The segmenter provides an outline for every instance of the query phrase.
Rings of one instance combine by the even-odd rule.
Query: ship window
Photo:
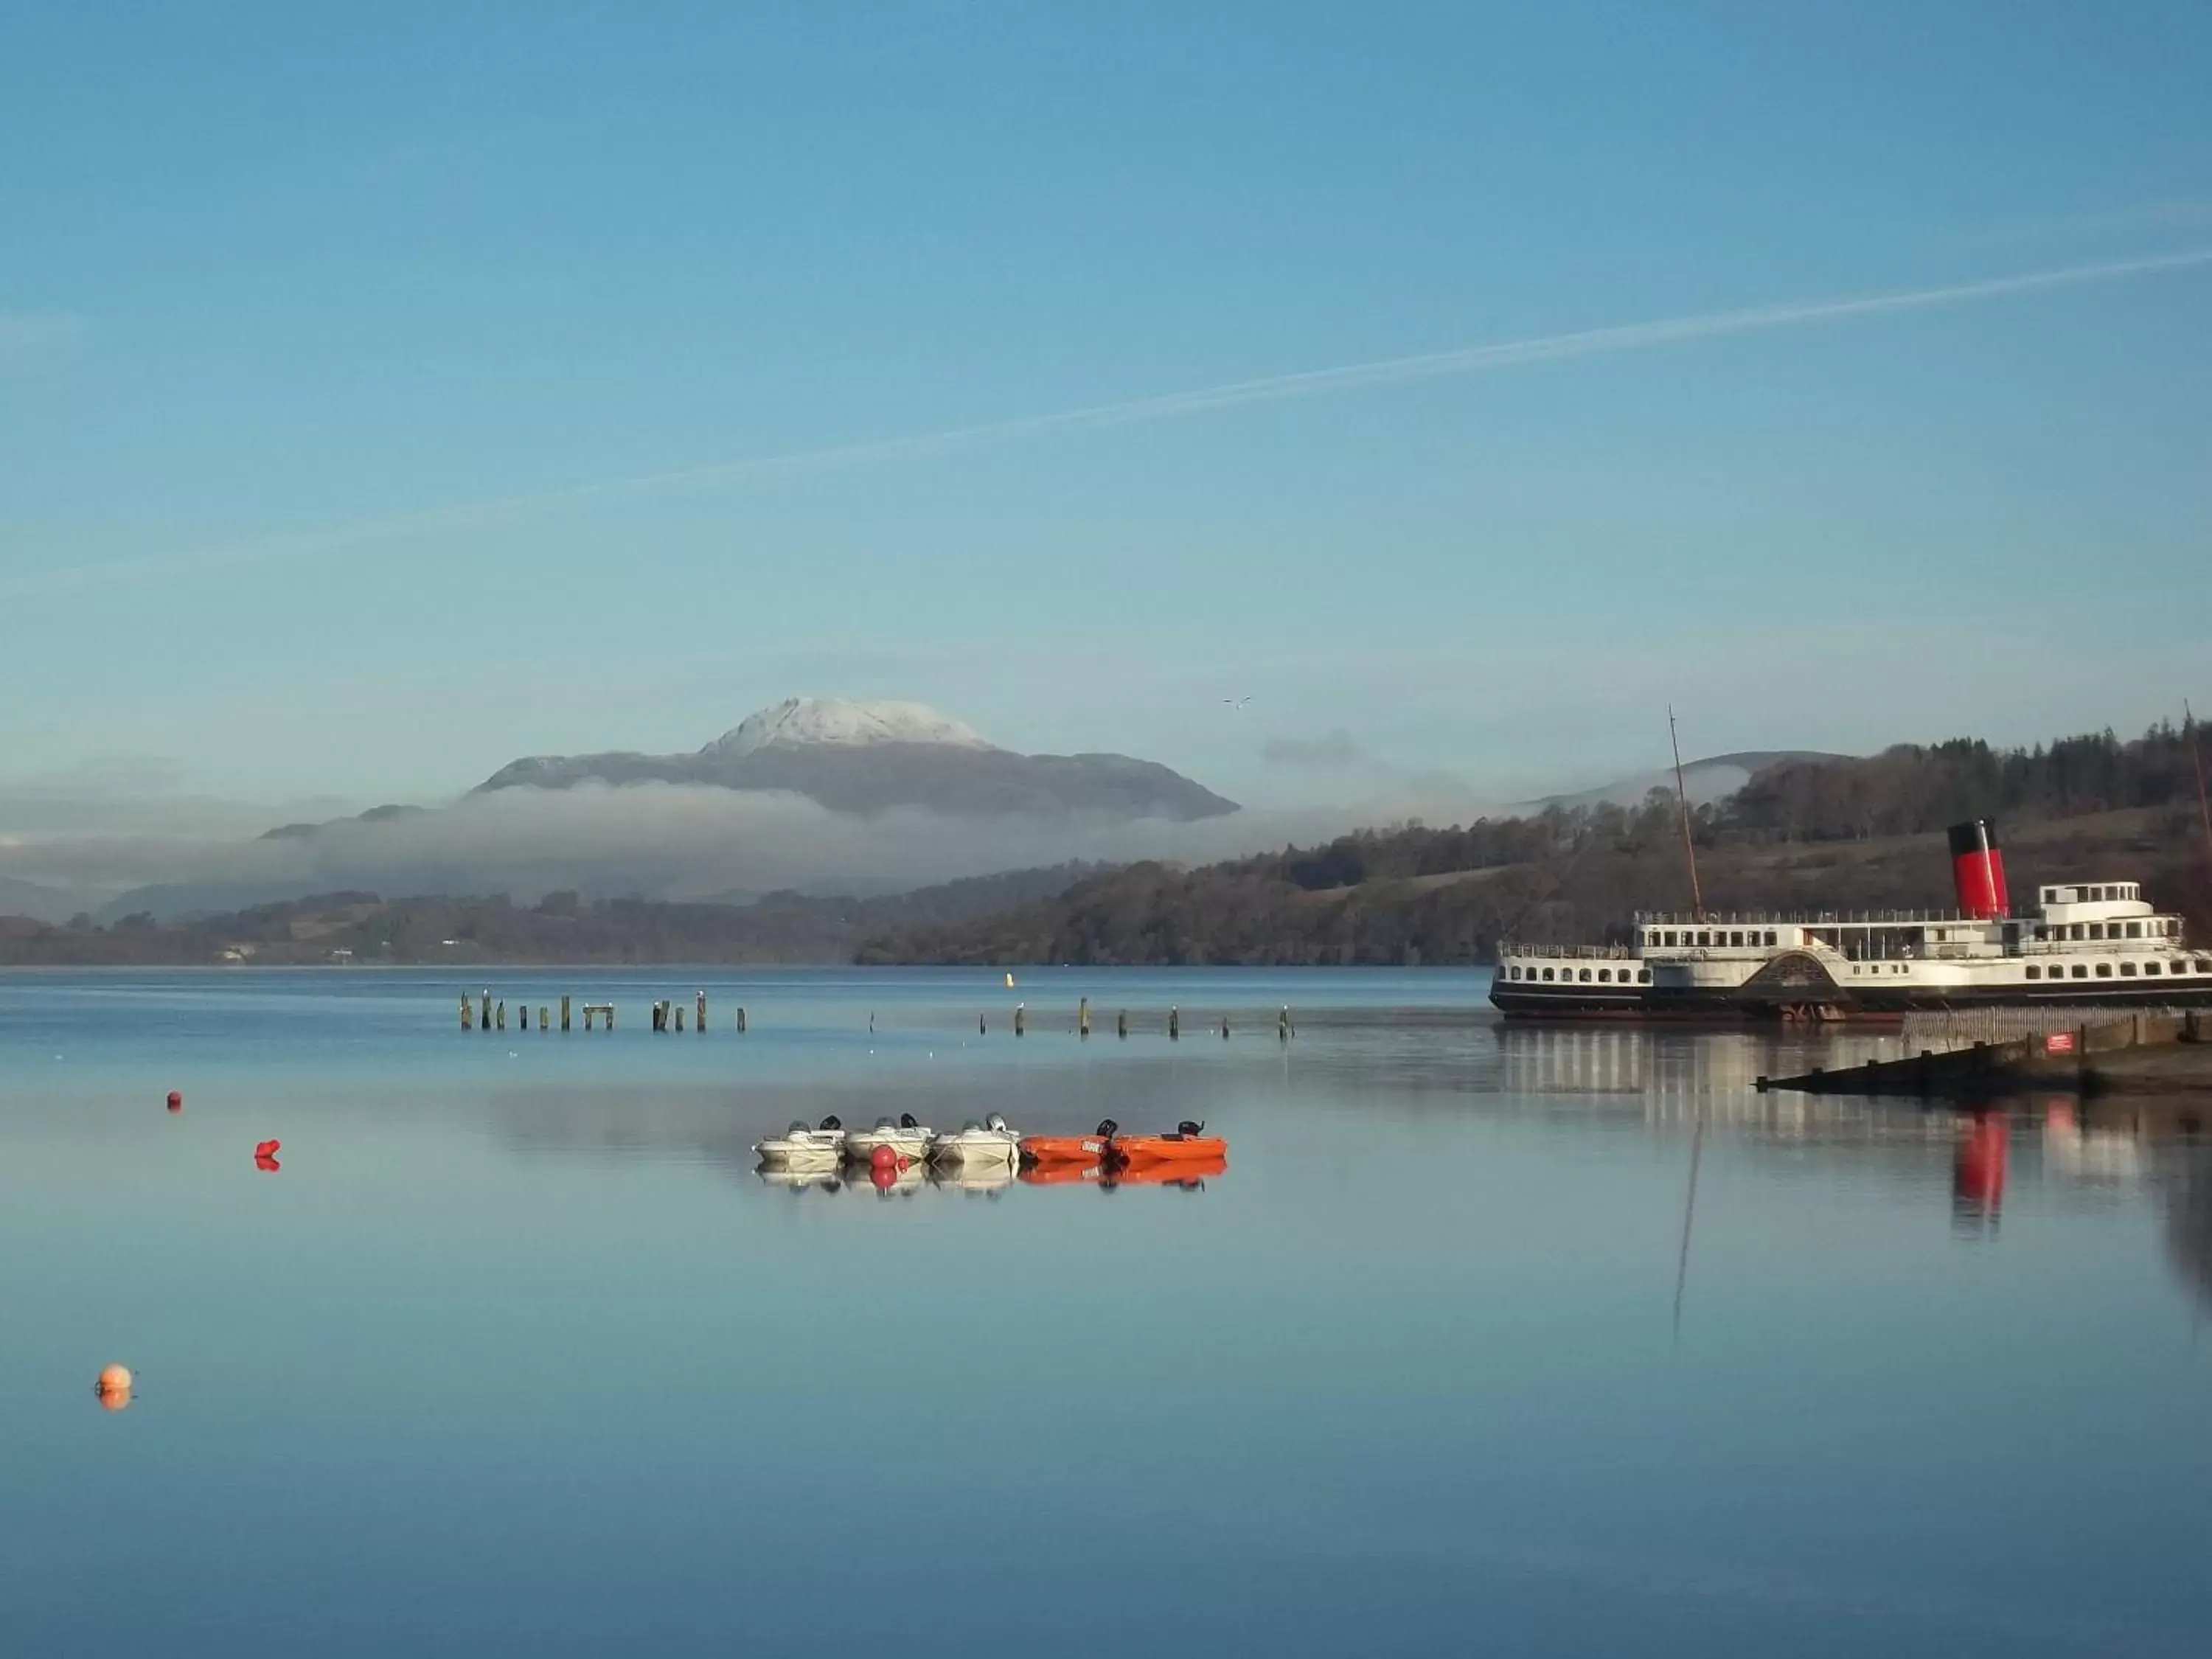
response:
[[[2083,965],[2076,963],[2072,967],[2071,975],[2072,978],[2079,979],[2087,977],[2087,969]]]
[[[2025,977],[2029,980],[2037,980],[2040,978],[2040,969],[2034,965],[2027,965],[2025,970]]]
[[[2146,976],[2160,976],[2162,972],[2161,964],[2154,960],[2143,964],[2143,972]]]
[[[2125,937],[2132,939],[2142,937],[2142,924],[2130,921],[2125,927]]]
[[[2100,963],[2095,965],[2096,977],[2112,977],[2112,964],[2108,963]]]
[[[1673,930],[1668,930],[1663,933],[1662,940],[1665,946],[1671,947],[1676,945],[1676,933]]]
[[[1601,983],[1609,983],[1611,979],[1611,970],[1605,969],[1599,969],[1597,972],[1597,981]]]
[[[2201,974],[2212,974],[2212,960],[2197,959],[2195,963],[2195,972]]]
[[[2093,923],[2087,925],[2087,938],[2093,940],[2100,939],[2105,937],[2103,924]]]
[[[1638,983],[1647,984],[1650,982],[1650,971],[1647,969],[1638,969],[1637,978]]]
[[[2120,965],[2120,970],[2122,976],[2136,976],[2137,966],[2133,961],[2123,962]]]
[[[1710,946],[1711,943],[1711,933],[1708,930],[1699,930],[1697,943],[1701,946]]]
[[[1541,970],[1541,979],[1546,981],[1551,981],[1553,978],[1553,970],[1548,967]]]
[[[1586,968],[1580,970],[1577,976],[1579,982],[1587,983],[1591,981],[1591,970]]]

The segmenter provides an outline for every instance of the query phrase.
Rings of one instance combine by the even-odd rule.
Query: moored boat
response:
[[[928,1146],[928,1158],[934,1164],[957,1165],[970,1164],[980,1165],[1000,1164],[1011,1166],[1019,1160],[1022,1138],[1008,1127],[1002,1115],[993,1112],[982,1123],[969,1121],[958,1132],[937,1135]]]
[[[2192,1007],[2212,1006],[2212,948],[2189,943],[2179,915],[2154,909],[2133,881],[2041,884],[2033,914],[2013,914],[2000,846],[1989,823],[1975,819],[1949,831],[1958,906],[1954,910],[1795,914],[1639,913],[1626,942],[1602,945],[1500,945],[1490,1000],[1508,1016],[1583,1019],[1613,1017],[1748,1020],[1883,1020],[1914,1012],[1997,1006]]]
[[[903,1114],[895,1124],[889,1116],[879,1117],[873,1128],[847,1132],[843,1145],[843,1155],[848,1161],[867,1164],[877,1147],[888,1147],[902,1159],[918,1164],[923,1159],[933,1138],[933,1131],[919,1123],[911,1114]]]
[[[1128,1167],[1172,1164],[1219,1164],[1224,1168],[1228,1146],[1223,1137],[1204,1135],[1202,1122],[1183,1121],[1175,1133],[1152,1135],[1116,1135],[1110,1145],[1113,1161]]]
[[[1021,1158],[1026,1164],[1096,1164],[1103,1162],[1110,1154],[1111,1145],[1120,1127],[1114,1120],[1105,1119],[1091,1135],[1066,1136],[1026,1136],[1018,1142]]]
[[[838,1117],[832,1115],[825,1117],[819,1126],[812,1127],[795,1120],[783,1135],[767,1138],[754,1146],[753,1151],[766,1166],[791,1168],[835,1168],[841,1160],[846,1133]]]

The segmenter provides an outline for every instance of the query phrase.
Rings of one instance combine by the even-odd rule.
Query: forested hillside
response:
[[[1606,805],[1436,830],[1414,823],[1188,871],[1152,863],[1087,877],[1060,895],[957,926],[890,929],[861,947],[861,961],[1307,963],[1486,961],[1500,939],[1621,939],[1638,908],[1689,908],[1691,895],[1679,808],[1657,789],[1636,810]],[[1978,739],[1897,747],[1871,758],[1775,766],[1725,802],[1697,810],[1692,819],[1706,906],[1722,909],[1942,906],[1952,900],[1942,828],[1967,817],[1993,817],[2008,843],[2016,894],[2039,882],[2114,875],[2146,881],[2154,899],[2188,915],[2197,937],[2212,934],[2212,888],[2186,733],[2163,726],[2127,742],[2106,732],[2022,750],[1996,751]]]

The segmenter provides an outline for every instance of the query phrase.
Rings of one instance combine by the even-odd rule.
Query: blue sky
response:
[[[527,751],[690,748],[786,694],[917,698],[1019,748],[1143,753],[1261,804],[1340,799],[1433,771],[1498,796],[1650,769],[1674,702],[1690,748],[1863,748],[1966,731],[2016,741],[2212,704],[2204,581],[2212,514],[2212,7],[897,6],[23,9],[0,64],[0,784],[114,781],[250,799],[438,798]],[[1759,328],[1713,326],[1188,409],[1147,399],[1305,372],[1784,304],[1936,291],[2092,266],[2102,276]],[[1133,399],[1128,419],[1039,422]]]

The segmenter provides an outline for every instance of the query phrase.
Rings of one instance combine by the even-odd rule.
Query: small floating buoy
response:
[[[257,1158],[270,1158],[275,1156],[281,1148],[281,1141],[276,1139],[268,1139],[257,1143],[254,1154]]]
[[[889,1172],[896,1176],[904,1160],[896,1149],[887,1145],[878,1145],[871,1152],[870,1161],[872,1170],[878,1172]]]
[[[167,1109],[173,1113],[180,1112],[183,1103],[183,1097],[180,1091],[173,1090],[167,1092],[166,1099]]]
[[[100,1370],[95,1382],[94,1392],[104,1409],[116,1411],[125,1408],[131,1402],[133,1378],[129,1368],[118,1364],[110,1364]]]

